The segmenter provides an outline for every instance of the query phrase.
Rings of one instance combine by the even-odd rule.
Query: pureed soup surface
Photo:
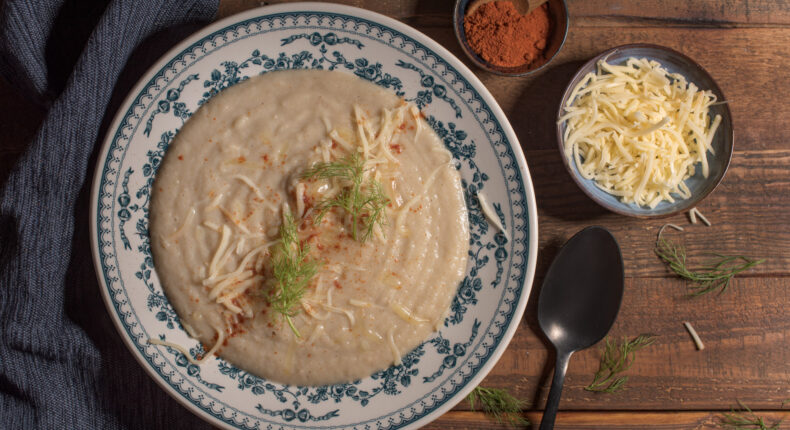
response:
[[[271,72],[226,89],[206,103],[185,123],[171,145],[156,176],[150,214],[150,231],[157,274],[185,329],[208,349],[217,346],[216,353],[238,367],[277,382],[300,385],[319,385],[357,380],[400,361],[400,357],[417,346],[442,324],[466,267],[469,231],[460,177],[439,137],[425,124],[418,110],[387,90],[347,73],[309,70]],[[281,228],[290,214],[299,240],[287,250],[304,250],[316,273],[305,281],[303,294],[289,310],[291,324],[272,304],[280,285],[274,277],[277,253],[283,245]],[[358,197],[378,194],[384,213],[379,222],[371,223],[372,212],[361,212],[356,221],[347,207],[326,207],[340,196],[353,196],[353,180],[329,175],[305,177],[311,167],[343,164],[355,159],[364,166]]]

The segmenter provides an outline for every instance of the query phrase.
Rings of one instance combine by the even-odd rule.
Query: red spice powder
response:
[[[488,62],[501,67],[517,67],[543,59],[543,54],[550,31],[551,23],[548,11],[548,5],[544,4],[527,15],[521,15],[510,1],[494,1],[482,5],[464,19],[464,28],[467,41],[475,52]]]

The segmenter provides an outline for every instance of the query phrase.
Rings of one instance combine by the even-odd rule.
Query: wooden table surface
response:
[[[547,70],[530,78],[502,78],[473,67],[461,52],[451,26],[452,0],[394,1],[358,0],[342,2],[382,13],[414,27],[440,43],[466,63],[486,85],[506,113],[521,142],[536,189],[539,223],[539,254],[535,285],[540,285],[548,265],[560,244],[586,225],[603,225],[612,231],[622,247],[626,270],[626,289],[620,314],[611,335],[632,337],[647,331],[659,335],[657,343],[641,351],[630,371],[626,390],[609,395],[583,391],[597,368],[601,352],[598,346],[576,354],[571,359],[556,429],[693,429],[718,427],[718,414],[742,401],[770,422],[786,416],[783,428],[790,428],[790,399],[790,144],[790,104],[787,100],[790,71],[790,3],[761,0],[741,1],[725,0],[567,0],[571,23],[565,47]],[[728,98],[734,119],[736,142],[731,167],[719,188],[698,206],[714,226],[690,225],[684,214],[661,220],[635,220],[605,211],[580,192],[563,168],[554,137],[554,113],[565,85],[583,62],[607,48],[634,42],[656,43],[676,49],[695,59],[714,77]],[[659,227],[668,221],[690,227],[678,236],[692,256],[711,251],[768,259],[765,263],[737,277],[726,293],[691,300],[684,297],[685,283],[669,273],[651,250]],[[553,367],[553,354],[539,333],[536,318],[536,297],[534,293],[514,340],[482,385],[503,388],[532,404],[524,414],[534,422],[539,422]],[[2,183],[43,114],[0,80],[0,107],[9,120],[1,122],[0,179]],[[501,426],[463,402],[426,428],[496,428]],[[220,18],[261,4],[246,0],[221,0]],[[698,352],[681,322],[691,321],[707,347]]]

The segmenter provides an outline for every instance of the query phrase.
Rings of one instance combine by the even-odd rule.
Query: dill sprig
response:
[[[610,341],[608,337],[605,340],[605,344],[598,371],[595,373],[593,381],[584,389],[588,391],[597,392],[613,393],[623,389],[624,385],[628,381],[628,376],[617,376],[631,367],[634,361],[636,351],[655,343],[656,336],[651,334],[642,334],[629,341],[625,336],[620,343]]]
[[[520,425],[524,426],[530,424],[528,419],[521,415],[522,408],[526,407],[526,402],[515,397],[506,390],[497,388],[488,388],[477,386],[467,397],[467,401],[469,402],[471,410],[475,411],[475,404],[479,402],[484,412],[490,415],[500,423],[506,422],[512,425]]]
[[[664,239],[659,234],[655,252],[668,266],[675,274],[694,283],[690,287],[689,296],[697,297],[719,289],[719,295],[726,290],[734,276],[764,262],[765,259],[754,260],[743,256],[729,256],[717,253],[712,254],[715,258],[700,269],[692,270],[688,267],[685,247],[677,245],[668,239]]]
[[[272,258],[272,271],[277,284],[274,292],[270,295],[269,300],[272,309],[283,316],[296,336],[300,338],[300,334],[293,324],[292,317],[298,313],[298,305],[304,295],[306,286],[317,272],[318,263],[309,258],[309,245],[302,245],[299,240],[296,225],[292,215],[288,212],[280,228],[280,242]]]
[[[721,424],[726,428],[737,430],[745,430],[749,429],[764,430],[774,430],[778,429],[782,421],[781,419],[777,422],[769,426],[765,421],[764,418],[757,415],[747,406],[742,401],[738,400],[739,409],[731,408],[730,413],[722,413],[719,417]]]
[[[389,201],[379,182],[371,178],[364,180],[365,163],[355,151],[342,159],[332,162],[319,162],[303,173],[302,178],[333,180],[331,179],[339,179],[344,181],[348,184],[336,196],[317,202],[318,214],[315,219],[315,223],[319,224],[327,212],[335,206],[343,209],[352,217],[352,237],[356,240],[364,242],[372,235],[375,224],[384,224],[385,208]],[[363,231],[357,231],[360,223]]]

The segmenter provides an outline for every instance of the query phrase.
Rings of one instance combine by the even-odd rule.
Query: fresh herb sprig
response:
[[[467,397],[467,401],[469,402],[471,410],[475,411],[475,405],[479,402],[484,412],[490,415],[500,423],[508,423],[512,425],[518,425],[525,426],[530,424],[529,420],[524,417],[521,413],[522,409],[526,406],[526,402],[515,397],[506,390],[497,388],[488,388],[477,386]]]
[[[690,288],[689,296],[696,297],[718,290],[720,295],[726,290],[735,275],[763,263],[765,259],[754,260],[743,256],[729,256],[717,253],[712,254],[715,258],[705,266],[697,270],[692,270],[688,267],[685,247],[677,245],[670,240],[664,238],[659,235],[655,252],[675,274],[694,283]]]
[[[766,423],[763,417],[757,415],[747,406],[742,401],[738,400],[739,409],[731,408],[730,413],[722,413],[719,417],[721,424],[726,428],[737,430],[745,430],[749,429],[762,430],[774,430],[778,429],[782,421],[781,419],[777,422],[770,425]]]
[[[327,212],[334,207],[340,207],[352,216],[352,237],[356,240],[364,242],[372,235],[375,225],[384,223],[385,209],[389,201],[379,182],[371,178],[364,180],[365,164],[356,151],[338,161],[330,162],[319,162],[303,173],[302,177],[310,179],[338,179],[348,182],[340,193],[333,197],[317,202],[318,214],[315,219],[315,223],[319,224]],[[357,231],[360,223],[363,231]]]
[[[280,228],[280,242],[272,257],[272,268],[274,279],[276,283],[275,289],[269,298],[272,310],[282,315],[296,336],[300,338],[300,334],[294,325],[292,319],[298,312],[298,306],[310,281],[317,272],[319,263],[309,258],[310,246],[301,244],[298,237],[296,224],[291,214],[287,213]]]
[[[593,381],[584,389],[588,391],[596,392],[613,393],[623,389],[624,385],[628,381],[628,376],[618,376],[623,372],[629,369],[633,364],[635,357],[635,353],[641,349],[654,343],[657,336],[650,334],[642,334],[631,340],[623,338],[621,342],[611,341],[607,336],[605,343],[603,354],[601,358],[598,371],[595,373]]]

